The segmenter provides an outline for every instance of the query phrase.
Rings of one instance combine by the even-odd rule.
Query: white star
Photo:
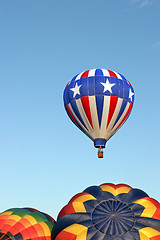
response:
[[[104,87],[103,93],[107,91],[108,90],[111,94],[112,92],[111,88],[116,84],[110,84],[108,80],[108,78],[106,82],[107,83],[102,83],[101,81],[101,83]]]
[[[135,94],[131,91],[131,87],[129,91],[129,97],[131,100],[132,102],[132,96]]]
[[[75,87],[70,89],[70,90],[74,92],[73,96],[74,98],[77,94],[81,95],[80,94],[79,90],[82,85],[78,86],[77,83],[77,81]]]

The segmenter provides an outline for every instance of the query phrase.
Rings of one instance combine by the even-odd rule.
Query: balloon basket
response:
[[[103,150],[100,148],[98,151],[98,158],[103,158]]]

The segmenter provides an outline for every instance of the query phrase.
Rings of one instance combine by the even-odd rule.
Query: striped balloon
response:
[[[67,85],[64,91],[64,102],[65,108],[70,118],[78,128],[80,128],[94,143],[95,147],[100,148],[104,148],[106,143],[120,127],[121,127],[128,117],[130,113],[133,106],[134,98],[134,91],[129,81],[125,79],[122,75],[113,71],[104,69],[93,69],[81,73],[75,76]]]
[[[55,223],[54,219],[47,214],[31,208],[11,208],[13,209],[9,209],[4,212],[0,213],[0,239],[3,240],[29,240],[27,239],[34,240],[51,240],[51,234],[53,230]]]
[[[130,187],[129,185],[121,184],[105,183],[99,186],[93,186],[89,187],[82,192],[73,196],[67,205],[63,207],[59,214],[53,233],[53,240],[65,240],[63,239],[72,240],[160,240],[160,203],[154,199],[150,197],[142,190]]]

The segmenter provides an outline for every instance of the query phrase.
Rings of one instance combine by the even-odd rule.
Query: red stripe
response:
[[[131,86],[132,86],[130,82],[127,80],[128,84]]]
[[[17,230],[14,226],[7,224],[6,224],[1,228],[1,232],[5,233],[9,232],[13,235],[16,235],[18,232],[18,228]]]
[[[67,87],[70,83],[72,81],[69,81],[66,86]]]
[[[132,108],[132,104],[131,103],[127,111],[127,112],[122,120],[118,126],[115,131],[121,126],[129,115],[130,112]]]
[[[113,71],[109,70],[108,70],[110,77],[116,77],[117,79],[117,76]]]
[[[105,185],[113,187],[115,189],[117,189],[121,187],[128,187],[132,189],[129,185],[125,184],[116,184],[118,185],[111,183],[103,183],[105,184],[101,184],[100,186],[104,186]]]
[[[28,228],[24,229],[21,231],[21,236],[22,234],[23,239],[31,239],[32,237],[27,229]]]
[[[22,223],[18,222],[13,226],[17,229],[18,229],[19,233],[20,232],[25,229],[25,227]]]
[[[88,77],[89,71],[90,70],[86,71],[82,74],[80,78]]]
[[[67,204],[67,205],[63,207],[58,216],[58,219],[65,215],[73,213],[75,213],[75,211],[73,207],[72,203],[71,203]]]
[[[83,195],[90,195],[88,193],[82,192],[80,193],[79,193],[75,195],[70,199],[69,203],[72,203],[74,200]]]
[[[160,240],[160,235],[153,237],[150,238],[150,240]]]
[[[160,203],[156,200],[152,198],[148,197],[146,197],[142,199],[145,199],[149,201],[154,204],[157,209],[156,211],[152,217],[153,218],[160,220]]]
[[[128,187],[132,189],[129,185],[125,184],[118,184],[116,185],[116,189],[117,189],[121,187]]]
[[[152,198],[148,197],[144,197],[143,199],[145,199],[149,201],[155,205],[155,207],[160,208],[160,203],[156,200]]]
[[[100,187],[103,186],[107,185],[108,186],[115,188],[115,184],[111,183],[103,183],[105,184],[101,184]]]
[[[69,115],[74,122],[80,127],[78,123],[74,117],[71,111],[72,110],[70,110],[68,105],[66,105],[66,109]]]
[[[160,206],[156,211],[154,215],[153,214],[153,218],[160,220]]]
[[[89,97],[87,96],[83,96],[85,97],[81,97],[81,101],[85,112],[90,123],[92,127],[93,130],[93,125],[91,115],[90,106],[89,101]]]
[[[5,223],[6,219],[0,219],[0,230]],[[3,216],[2,214],[1,218]]]
[[[67,232],[63,230],[56,236],[55,240],[65,240],[63,239],[68,240],[76,240],[77,237],[78,236],[69,232]]]
[[[105,128],[107,128],[111,120],[115,110],[117,104],[118,98],[117,96],[111,96],[110,99],[109,115],[108,118],[107,127]]]

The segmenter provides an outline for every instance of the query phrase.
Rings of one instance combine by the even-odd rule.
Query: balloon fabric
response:
[[[35,240],[51,240],[51,233],[53,229],[55,224],[55,220],[47,214],[32,208],[12,208],[0,213],[0,239],[3,240],[28,240],[26,239]]]
[[[73,197],[71,199],[67,205],[63,207],[59,214],[54,230],[53,235],[53,240],[65,240],[63,239],[71,240],[75,239],[86,240],[160,240],[160,203],[154,199],[149,197],[145,192],[139,189],[133,188],[125,184],[121,184],[115,185],[110,183],[106,183],[99,186],[92,186],[77,194]]]
[[[93,141],[96,148],[105,148],[106,143],[124,123],[128,117],[130,113],[133,106],[134,100],[134,92],[133,88],[131,84],[125,77],[120,74],[110,70],[102,69],[93,69],[81,73],[75,76],[67,85],[64,91],[64,104],[68,115],[75,125]]]

